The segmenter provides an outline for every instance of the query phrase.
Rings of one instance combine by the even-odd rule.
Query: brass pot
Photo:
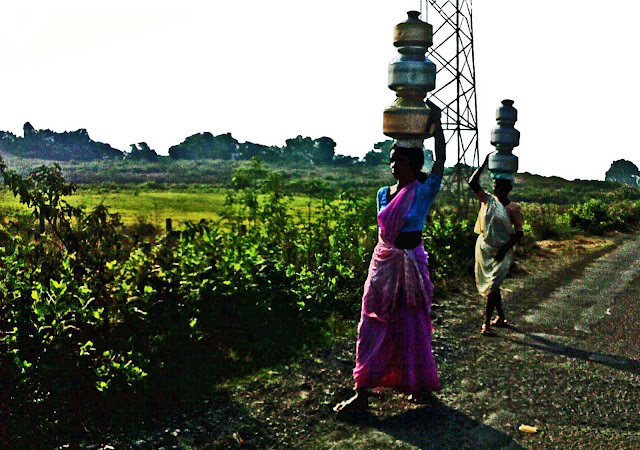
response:
[[[419,93],[416,97],[398,97],[395,102],[384,110],[383,117],[383,133],[391,138],[402,140],[425,139],[431,136],[427,128],[430,114],[430,110],[419,95],[424,95]]]
[[[415,11],[409,11],[407,20],[396,25],[394,29],[394,46],[398,47],[409,46],[413,46],[430,47],[433,43],[433,26],[420,20],[419,17],[421,12]]]

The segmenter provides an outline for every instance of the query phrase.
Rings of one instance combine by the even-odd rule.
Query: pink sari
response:
[[[399,249],[393,245],[405,221],[415,197],[416,181],[402,189],[378,215],[379,239],[374,251],[364,289],[361,319],[358,329],[356,356],[356,366],[353,372],[356,388],[394,387],[409,395],[441,388],[431,347],[432,326],[430,317],[433,289],[427,268],[428,257],[421,244],[413,249]]]

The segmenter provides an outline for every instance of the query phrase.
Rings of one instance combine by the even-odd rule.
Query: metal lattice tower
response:
[[[421,1],[422,19],[434,26],[434,43],[427,53],[428,58],[438,66],[436,87],[428,96],[431,101],[442,108],[442,123],[449,152],[455,146],[457,150],[457,157],[454,174],[445,181],[445,186],[452,190],[462,206],[468,206],[469,192],[466,181],[470,174],[469,166],[479,166],[477,110],[472,18],[472,0],[428,0],[428,10],[422,11],[423,6]]]

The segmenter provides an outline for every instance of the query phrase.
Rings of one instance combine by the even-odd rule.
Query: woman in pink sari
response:
[[[391,387],[409,395],[411,401],[421,401],[432,392],[441,388],[431,347],[432,325],[430,315],[433,287],[429,277],[427,262],[428,258],[423,246],[421,236],[427,214],[440,188],[445,162],[445,141],[440,122],[440,110],[429,101],[432,112],[431,130],[435,138],[435,161],[430,175],[423,174],[424,154],[422,148],[403,148],[398,141],[392,149],[390,167],[397,184],[381,188],[377,194],[379,238],[372,257],[364,289],[356,352],[356,366],[353,372],[356,394],[348,400],[339,403],[334,407],[334,411],[365,410],[368,406],[369,389],[377,387]]]

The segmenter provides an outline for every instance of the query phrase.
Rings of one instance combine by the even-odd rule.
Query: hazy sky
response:
[[[208,131],[214,134],[230,132],[240,141],[282,146],[286,139],[300,135],[314,137],[329,136],[337,142],[336,152],[361,157],[377,142],[387,138],[382,134],[382,112],[396,97],[387,87],[387,65],[398,54],[392,43],[393,25],[406,19],[407,10],[420,10],[420,0],[367,1],[331,0],[308,2],[289,0],[256,1],[186,0],[175,2],[136,0],[104,2],[24,0],[0,5],[0,129],[22,136],[22,126],[27,120],[37,129],[47,128],[59,132],[86,128],[93,139],[127,151],[130,144],[145,141],[161,155],[193,133]],[[495,126],[495,110],[504,98],[513,99],[519,112],[520,147],[516,148],[521,171],[567,178],[601,179],[613,160],[624,158],[640,164],[634,129],[639,126],[636,52],[639,1],[541,0],[534,2],[507,0],[476,0],[473,4],[480,157],[493,150],[489,143],[490,130]],[[456,150],[452,147],[448,160],[453,165]]]

